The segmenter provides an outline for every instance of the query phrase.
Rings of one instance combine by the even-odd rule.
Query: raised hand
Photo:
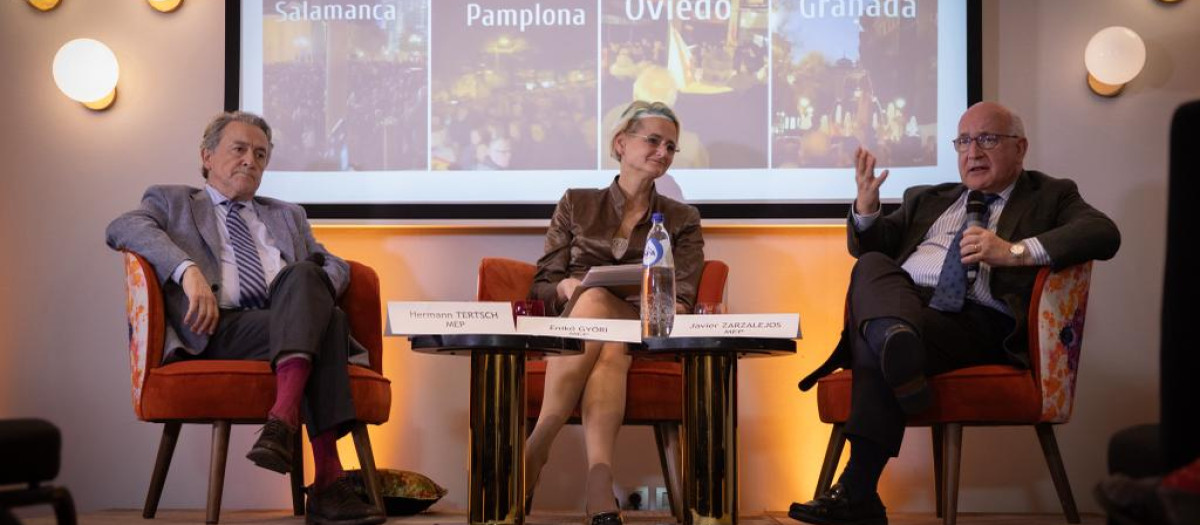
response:
[[[857,197],[855,203],[855,212],[860,215],[868,215],[877,212],[880,204],[879,189],[889,174],[889,170],[884,170],[876,177],[875,172],[876,158],[867,150],[861,146],[856,149],[855,156],[855,177],[857,188]]]

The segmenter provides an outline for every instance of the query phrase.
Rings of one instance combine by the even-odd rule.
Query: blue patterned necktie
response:
[[[222,203],[228,207],[228,213],[226,219],[226,225],[230,242],[234,250],[238,273],[238,278],[240,293],[239,303],[243,308],[254,309],[261,309],[267,306],[267,290],[264,270],[259,255],[258,250],[247,224],[239,212],[246,204],[233,201],[226,201]]]
[[[929,303],[929,307],[945,312],[961,312],[966,298],[968,285],[966,267],[961,261],[961,241],[965,230],[969,225],[969,214],[964,214],[963,222],[950,244],[933,294]],[[986,193],[983,197],[985,203],[980,219],[986,229],[989,220],[990,206],[1000,195]]]

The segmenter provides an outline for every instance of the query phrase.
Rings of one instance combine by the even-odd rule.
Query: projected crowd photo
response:
[[[928,166],[936,164],[937,108],[937,0],[888,3],[893,9],[867,9],[872,3],[832,3],[833,7],[858,5],[864,10],[826,8],[827,3],[800,0],[775,0],[772,13],[773,29],[772,114],[773,168],[817,167],[830,168],[854,166],[853,152],[860,144],[873,152],[882,166]]]
[[[300,202],[500,203],[553,204],[565,188],[604,185],[619,166],[609,152],[612,127],[633,100],[664,102],[673,109],[681,124],[668,180],[675,195],[690,201],[715,204],[749,202],[830,202],[854,199],[852,180],[845,177],[857,147],[868,148],[899,182],[883,189],[885,199],[897,199],[902,187],[955,180],[955,151],[949,146],[961,109],[968,106],[968,0],[241,0],[240,92],[244,109],[262,112],[275,128],[275,145],[267,191]]]
[[[767,48],[768,12],[765,1],[755,2],[692,4],[695,8],[683,13],[677,10],[690,4],[620,0],[603,0],[601,101],[604,111],[601,129],[607,132],[618,119],[622,110],[633,100],[663,101],[674,108],[681,119],[680,151],[674,158],[672,170],[699,168],[765,168],[767,164]],[[613,170],[618,164],[606,155],[602,167]]]
[[[287,171],[354,171],[421,170],[426,168],[428,84],[426,1],[380,1],[370,10],[311,10],[318,2],[290,2],[264,4],[263,39],[263,114],[274,127],[272,168]]]
[[[444,0],[436,1],[432,15],[434,35],[456,35],[451,39],[433,41],[432,116],[430,151],[432,170],[513,170],[596,169],[597,157],[596,118],[596,31],[593,2],[585,0],[555,1],[542,10],[540,2],[503,0],[480,1]]]

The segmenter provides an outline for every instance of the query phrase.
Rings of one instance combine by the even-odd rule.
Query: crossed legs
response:
[[[542,467],[548,459],[551,444],[577,404],[581,406],[588,466],[586,501],[586,510],[589,514],[616,510],[613,494],[612,464],[616,438],[624,417],[627,375],[631,361],[624,344],[587,341],[581,355],[555,357],[547,359],[544,397],[540,415],[526,444],[526,498],[532,497]],[[578,299],[569,316],[583,318],[635,319],[638,314],[636,308],[602,288],[594,288],[585,291]]]

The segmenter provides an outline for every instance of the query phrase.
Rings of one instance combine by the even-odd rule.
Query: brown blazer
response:
[[[625,198],[615,180],[608,188],[568,189],[557,205],[546,236],[544,255],[539,259],[530,297],[543,300],[548,315],[558,315],[565,302],[558,297],[556,284],[568,277],[581,278],[593,266],[640,264],[647,234],[651,226],[649,211],[630,232],[627,252],[619,259],[612,256],[611,241],[621,224]],[[690,310],[694,304],[704,258],[699,212],[696,208],[651,191],[650,212],[661,212],[671,240],[676,274],[676,300]]]

